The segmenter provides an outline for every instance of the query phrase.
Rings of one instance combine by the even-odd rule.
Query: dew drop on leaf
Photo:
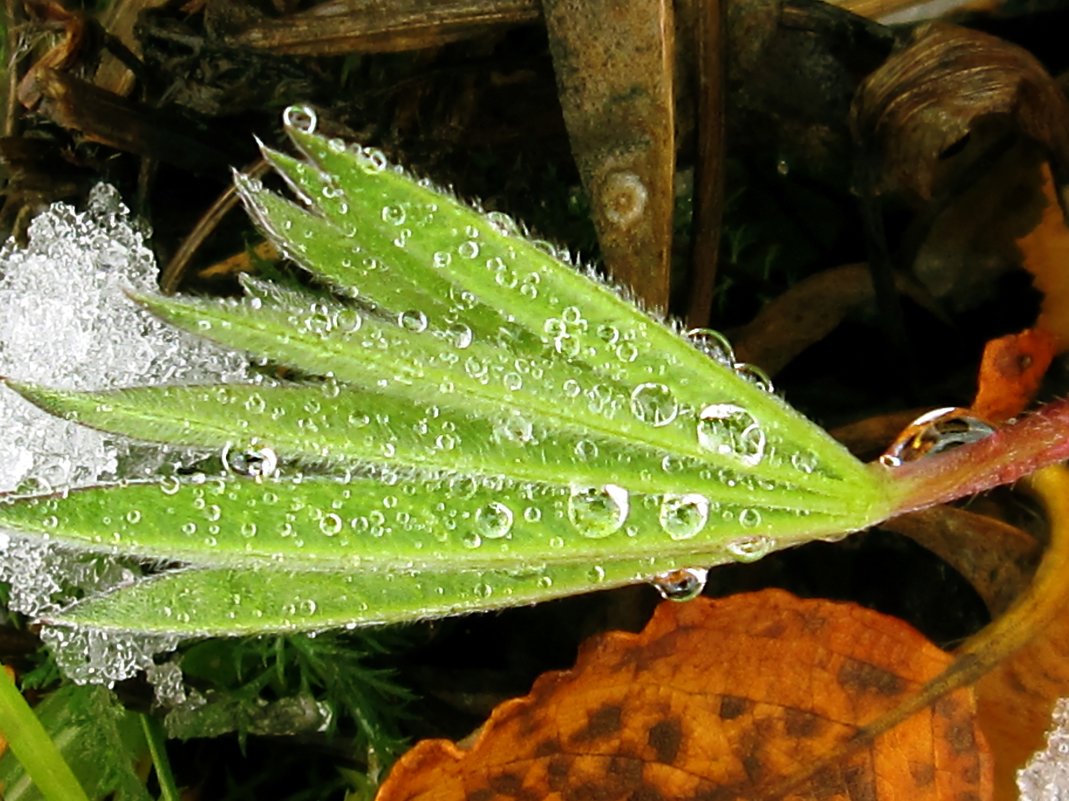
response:
[[[732,456],[738,459],[747,465],[756,465],[764,458],[766,444],[766,436],[757,419],[747,410],[735,404],[727,403],[709,404],[700,411],[697,427],[698,444],[704,449],[718,454]]]
[[[735,561],[746,563],[754,562],[766,556],[772,549],[775,541],[766,536],[752,536],[734,539],[725,546],[728,553]]]
[[[583,536],[594,539],[606,537],[616,532],[624,525],[630,511],[630,501],[628,491],[618,485],[607,484],[599,487],[573,488],[568,499],[567,512],[569,519],[579,533]]]
[[[315,131],[317,124],[317,116],[315,111],[310,107],[306,105],[291,105],[284,110],[283,115],[283,122],[285,126],[294,128],[305,133],[311,134]]]
[[[679,409],[678,404],[670,389],[666,385],[658,383],[644,383],[635,387],[631,394],[630,401],[631,411],[639,421],[657,427],[668,425],[676,418]]]
[[[278,458],[273,449],[265,447],[246,450],[238,450],[228,444],[224,449],[222,456],[223,463],[227,470],[233,473],[253,478],[259,480],[272,477],[277,471],[278,465]]]
[[[487,504],[476,511],[475,516],[475,524],[479,534],[488,539],[497,539],[507,537],[512,529],[513,521],[513,512],[509,507],[499,502],[494,501]]]
[[[684,540],[691,539],[703,529],[708,521],[710,504],[708,499],[700,494],[693,493],[681,495],[666,495],[662,500],[659,512],[659,520],[663,529],[674,540]]]
[[[733,367],[735,363],[735,355],[732,347],[726,338],[720,333],[710,328],[696,328],[688,331],[687,336],[695,348],[714,361],[725,366]]]
[[[689,601],[700,596],[705,587],[708,571],[704,568],[684,568],[657,575],[651,582],[664,599],[679,602]]]
[[[737,375],[762,390],[770,393],[774,391],[774,386],[772,380],[765,371],[754,365],[746,363],[735,363],[733,368]]]
[[[407,310],[399,314],[397,320],[399,326],[408,331],[415,333],[420,333],[426,330],[428,323],[426,315],[421,310]]]
[[[323,516],[318,524],[321,532],[328,537],[332,537],[338,534],[342,529],[344,524],[342,518],[338,515],[334,513],[330,513]]]

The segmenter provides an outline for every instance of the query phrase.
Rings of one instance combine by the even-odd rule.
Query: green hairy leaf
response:
[[[283,253],[315,278],[311,289],[283,288],[252,278],[240,300],[135,296],[134,301],[176,326],[286,368],[291,380],[242,385],[145,387],[103,392],[71,392],[7,382],[48,412],[129,437],[222,453],[226,471],[85,488],[52,495],[0,500],[0,526],[77,549],[134,556],[175,567],[71,606],[56,621],[103,628],[194,636],[380,624],[504,607],[635,582],[656,581],[667,594],[692,595],[709,565],[758,558],[772,550],[863,529],[887,517],[894,505],[886,476],[862,463],[774,394],[758,369],[736,363],[729,345],[712,331],[683,332],[637,308],[628,298],[501,214],[476,212],[441,189],[389,167],[380,153],[316,135],[312,111],[294,107],[285,114],[286,129],[304,161],[264,148],[264,154],[304,204],[295,204],[239,173],[236,188],[255,222]]]

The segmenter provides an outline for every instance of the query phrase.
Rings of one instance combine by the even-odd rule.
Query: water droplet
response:
[[[399,314],[397,319],[398,325],[408,331],[415,333],[420,333],[426,330],[428,323],[426,315],[421,310],[407,310]]]
[[[745,409],[737,405],[729,403],[709,404],[700,412],[697,427],[698,442],[701,447],[712,452],[737,458],[747,465],[756,465],[764,458],[766,444],[766,435],[755,417]]]
[[[700,494],[693,493],[681,495],[665,495],[662,500],[659,512],[659,520],[662,527],[673,540],[685,540],[693,538],[704,528],[708,520],[710,504],[708,499]]]
[[[670,389],[662,383],[645,383],[637,386],[632,392],[630,400],[631,411],[637,419],[655,427],[660,427],[670,424],[676,417],[678,413],[678,404]]]
[[[634,362],[638,355],[638,347],[632,342],[626,341],[620,343],[615,350],[616,357],[621,361],[628,363]]]
[[[498,438],[524,444],[530,442],[533,437],[533,427],[530,421],[518,412],[513,412],[504,420],[495,425],[495,433]]]
[[[906,427],[879,459],[880,463],[887,467],[895,467],[914,460],[986,438],[995,432],[994,425],[975,415],[971,410],[955,407],[943,407],[921,415]]]
[[[818,462],[817,455],[811,451],[796,451],[791,453],[790,460],[791,465],[797,470],[805,474],[812,474],[816,469]]]
[[[470,327],[462,323],[455,323],[450,325],[447,330],[447,334],[454,347],[461,350],[469,347],[473,340],[473,333]]]
[[[600,565],[595,565],[590,568],[587,575],[589,580],[595,583],[600,583],[604,581],[606,574],[604,568]]]
[[[476,584],[473,591],[476,597],[482,599],[489,598],[492,594],[493,590],[492,586],[484,582]]]
[[[236,474],[250,477],[259,480],[272,477],[278,470],[278,458],[273,449],[265,447],[246,450],[236,450],[229,443],[224,449],[222,456],[223,464],[228,470]]]
[[[585,461],[588,461],[597,458],[599,451],[597,444],[591,440],[583,439],[577,442],[574,447],[574,451],[577,457]]]
[[[497,539],[509,536],[513,523],[513,511],[507,506],[496,501],[491,502],[477,510],[475,514],[475,523],[480,535],[488,539]]]
[[[480,547],[482,543],[482,538],[477,532],[469,531],[462,536],[461,541],[464,547],[471,549],[476,549]]]
[[[315,111],[310,106],[304,105],[291,105],[284,110],[283,115],[283,121],[285,126],[290,127],[308,134],[314,133],[317,123],[317,116]]]
[[[573,488],[568,499],[567,512],[569,519],[579,533],[588,538],[601,538],[609,536],[619,530],[627,519],[631,507],[628,490],[613,484],[607,484],[601,487]]]
[[[469,259],[474,259],[479,255],[480,249],[479,244],[472,240],[467,240],[459,245],[457,249],[458,254],[463,257]]]
[[[401,206],[396,204],[390,204],[383,207],[381,211],[382,220],[388,224],[399,226],[404,224],[407,217],[405,209]]]
[[[332,537],[340,533],[344,525],[342,518],[338,514],[331,513],[323,516],[319,523],[319,527],[322,533],[328,537]]]
[[[159,481],[159,486],[162,493],[169,496],[177,494],[181,488],[181,480],[176,476],[164,476]]]
[[[709,328],[695,328],[687,331],[686,335],[694,347],[711,359],[722,365],[733,367],[736,361],[734,352],[730,343],[721,333]]]
[[[679,602],[691,601],[701,595],[706,583],[708,570],[704,568],[683,568],[661,574],[653,578],[652,583],[664,599]]]
[[[754,562],[766,556],[772,549],[775,542],[769,537],[759,535],[739,538],[729,541],[725,547],[729,555],[738,562],[747,563]]]
[[[765,371],[754,365],[746,363],[735,363],[733,368],[737,375],[762,390],[770,393],[774,391],[774,386],[772,380]]]
[[[739,523],[746,528],[752,528],[758,526],[761,521],[761,513],[756,509],[747,507],[740,511],[738,517]]]

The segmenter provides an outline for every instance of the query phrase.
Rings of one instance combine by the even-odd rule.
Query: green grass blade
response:
[[[25,700],[6,670],[0,669],[0,732],[7,741],[10,748],[43,797],[49,801],[88,801],[87,796],[62,755],[38,718]]]

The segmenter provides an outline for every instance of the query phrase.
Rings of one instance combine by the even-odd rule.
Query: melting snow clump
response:
[[[1069,801],[1069,699],[1064,698],[1057,701],[1053,711],[1051,728],[1048,734],[1047,750],[1035,753],[1027,765],[1017,774],[1017,782],[1020,793],[1020,801]]]
[[[155,292],[157,268],[143,230],[130,216],[116,189],[100,184],[91,191],[85,212],[58,202],[36,217],[29,227],[29,247],[21,248],[11,239],[0,248],[0,376],[63,389],[99,390],[146,384],[240,381],[248,376],[245,358],[173,329],[144,311],[125,296],[124,291]],[[119,478],[135,478],[173,469],[179,456],[159,448],[128,443],[119,438],[49,416],[0,385],[0,492],[48,492]],[[61,607],[75,595],[125,583],[135,578],[134,569],[106,557],[71,554],[55,546],[0,531],[0,580],[12,583],[10,608],[38,617]],[[76,680],[112,682],[150,664],[152,654],[173,643],[122,638],[96,631],[46,628],[43,637],[54,645],[60,665]]]
[[[85,213],[58,202],[36,218],[29,227],[30,245],[23,250],[11,239],[0,250],[0,375],[57,388],[91,390],[146,384],[241,380],[247,373],[243,357],[178,331],[149,315],[126,297],[122,291],[155,292],[157,271],[154,258],[114,187],[99,185],[92,191]],[[114,477],[130,449],[116,438],[48,416],[5,388],[0,395],[0,492],[26,485],[41,489],[79,485]],[[154,472],[156,464],[141,472]]]

